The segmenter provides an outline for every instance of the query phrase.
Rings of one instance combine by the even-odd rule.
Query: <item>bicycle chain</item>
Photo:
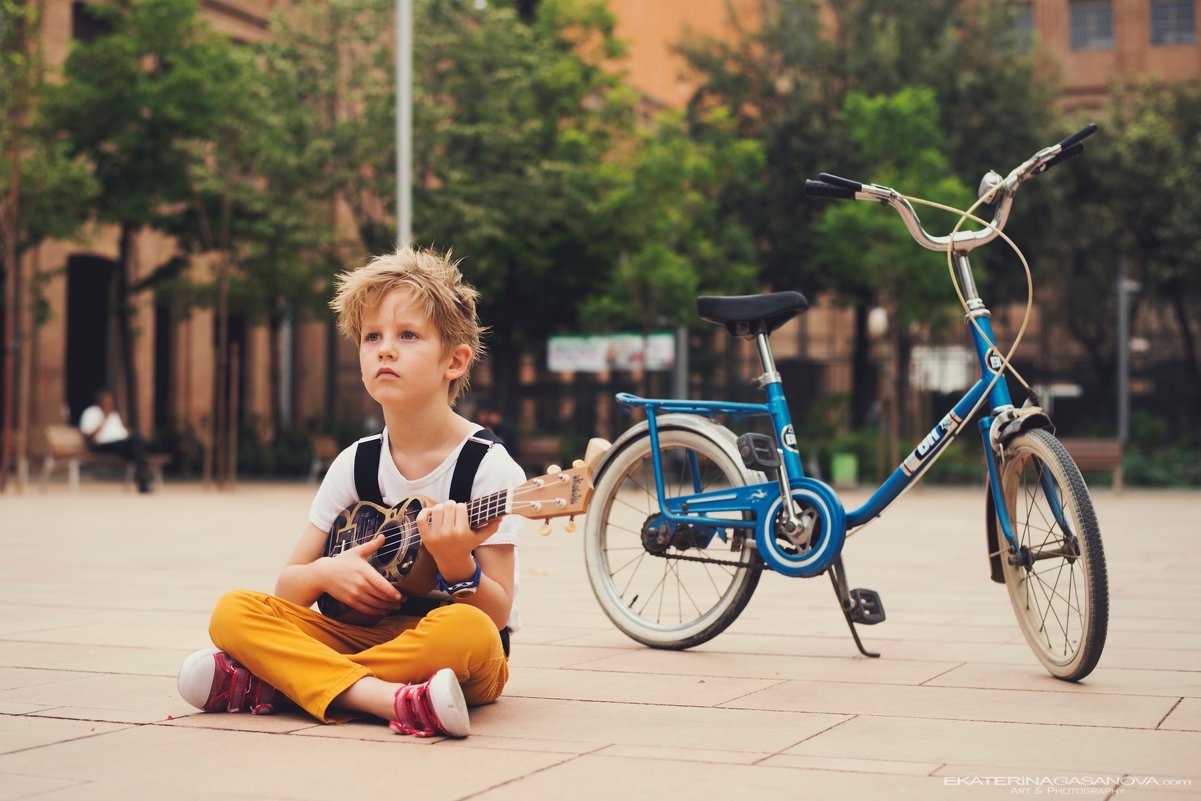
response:
[[[761,560],[751,563],[727,561],[703,557],[698,557],[682,555],[669,555],[665,553],[656,553],[646,549],[646,553],[659,558],[702,563],[719,565],[737,568],[751,569],[762,571],[767,567]]]

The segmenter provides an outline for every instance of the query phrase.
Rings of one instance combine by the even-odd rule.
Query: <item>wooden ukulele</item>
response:
[[[334,556],[383,534],[386,541],[367,560],[393,587],[408,596],[426,596],[435,589],[437,565],[422,546],[416,522],[420,510],[436,502],[417,495],[389,508],[367,501],[357,502],[340,513],[328,534],[323,556]],[[570,516],[567,531],[574,531],[574,516],[585,512],[593,494],[591,469],[578,459],[572,469],[564,470],[552,466],[546,474],[511,489],[493,493],[466,503],[470,528],[478,528],[503,515],[510,514],[546,521],[540,533],[550,534],[549,519]],[[358,612],[327,593],[318,598],[319,610],[328,617],[359,625],[372,625],[383,617]]]

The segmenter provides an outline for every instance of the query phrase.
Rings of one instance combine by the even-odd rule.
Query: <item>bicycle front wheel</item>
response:
[[[1107,573],[1099,528],[1089,493],[1076,465],[1060,442],[1047,431],[1034,430],[1014,438],[1006,448],[1002,473],[1003,495],[1018,546],[1017,553],[1002,538],[1000,559],[1011,603],[1026,640],[1042,664],[1056,678],[1078,682],[1095,668],[1107,635],[1108,609]]]
[[[660,506],[655,480],[650,436],[644,435],[629,442],[614,456],[599,476],[585,526],[585,559],[592,588],[604,612],[621,631],[634,640],[655,648],[683,649],[704,643],[726,629],[744,609],[759,581],[761,565],[751,530],[717,526],[666,526],[659,522]],[[680,428],[659,431],[665,493],[671,498],[746,484],[743,470],[720,445],[700,434]],[[717,515],[718,518],[747,519],[750,513]]]

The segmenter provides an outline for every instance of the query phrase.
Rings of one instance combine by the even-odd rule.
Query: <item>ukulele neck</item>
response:
[[[469,527],[473,529],[479,528],[496,518],[507,513],[509,490],[502,490],[471,501],[467,505]]]

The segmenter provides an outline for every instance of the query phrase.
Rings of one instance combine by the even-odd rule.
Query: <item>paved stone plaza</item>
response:
[[[883,653],[877,661],[857,656],[826,577],[805,581],[766,575],[743,617],[727,633],[688,653],[653,651],[624,638],[603,616],[586,580],[579,532],[540,537],[531,522],[521,547],[520,603],[525,627],[514,639],[512,682],[499,703],[472,711],[473,736],[461,741],[399,737],[376,721],[324,727],[298,711],[265,717],[198,713],[176,696],[175,673],[184,655],[207,644],[208,611],[221,592],[234,587],[269,589],[306,518],[312,486],[246,483],[224,494],[181,483],[146,498],[94,479],[72,496],[62,484],[0,499],[0,800],[79,801],[97,799],[412,799],[700,799],[949,798],[1067,795],[1167,801],[1201,794],[1201,492],[1099,491],[1095,497],[1110,569],[1111,612],[1108,644],[1096,671],[1079,686],[1054,680],[1042,670],[1017,629],[1004,588],[987,580],[982,489],[918,488],[846,545],[850,583],[880,592],[889,620],[861,630],[867,646]]]

